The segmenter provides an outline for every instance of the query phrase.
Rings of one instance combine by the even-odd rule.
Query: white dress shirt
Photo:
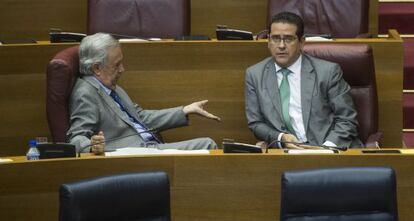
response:
[[[301,54],[298,59],[290,66],[286,68],[291,72],[288,76],[288,80],[290,89],[289,116],[290,114],[291,123],[296,135],[297,139],[302,143],[306,143],[307,141],[306,132],[304,123],[303,119],[301,101],[301,76],[302,58]],[[278,84],[279,88],[283,78],[283,74],[280,71],[282,68],[275,63]],[[337,146],[333,142],[325,141],[323,145],[330,146]],[[280,142],[284,133],[279,133],[278,139]]]

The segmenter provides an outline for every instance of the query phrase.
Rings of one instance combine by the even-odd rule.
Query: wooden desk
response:
[[[283,171],[291,170],[354,166],[389,166],[395,169],[397,177],[397,196],[400,221],[412,221],[412,209],[414,205],[414,177],[413,154],[361,155],[359,150],[349,150],[343,154],[331,155],[290,155],[284,154],[279,150],[271,150],[269,154],[262,154],[224,155],[219,151],[215,151],[210,155],[176,156],[115,157],[108,158],[102,157],[89,157],[55,160],[46,160],[27,162],[20,157],[14,158],[16,162],[4,164],[0,164],[0,212],[2,220],[39,220],[43,221],[56,220],[58,216],[58,188],[63,183],[72,182],[87,178],[126,172],[165,171],[169,174],[171,189],[171,205],[173,220],[178,221],[208,221],[212,220],[223,221],[259,221],[278,220],[280,204],[280,178]]]
[[[124,63],[126,70],[119,83],[137,103],[147,109],[157,109],[188,104],[201,99],[209,99],[208,110],[222,117],[222,123],[191,116],[191,126],[172,130],[163,133],[167,142],[206,136],[211,137],[219,144],[223,138],[232,138],[242,142],[255,143],[255,139],[247,126],[244,107],[244,77],[246,68],[269,56],[266,40],[260,41],[218,41],[176,42],[172,41],[156,42],[126,43],[122,44],[124,55]],[[27,140],[37,136],[49,136],[45,110],[46,80],[45,74],[47,65],[51,58],[59,51],[75,44],[42,44],[0,46],[0,147],[0,156],[15,155],[23,155],[27,149]],[[366,43],[372,46],[374,55],[379,101],[379,129],[384,133],[383,146],[400,148],[402,139],[402,93],[403,53],[402,40],[396,34],[387,39],[339,39],[331,43]]]

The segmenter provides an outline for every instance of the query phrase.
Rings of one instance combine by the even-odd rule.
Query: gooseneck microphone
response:
[[[286,144],[293,144],[299,146],[299,147],[304,146],[313,146],[322,149],[338,150],[343,151],[347,151],[348,147],[338,146],[335,147],[323,145],[311,145],[302,143],[294,142],[287,142],[276,140],[274,140],[267,145],[266,146],[265,153],[268,153],[268,150],[273,144],[278,143],[281,145]],[[279,148],[282,149],[284,148]]]
[[[93,144],[89,144],[85,146],[79,148],[79,152],[78,150],[77,154],[79,158],[81,154],[85,149],[94,145],[100,144],[107,143],[115,141],[129,137],[134,136],[135,136],[139,135],[143,133],[147,133],[156,132],[156,129],[152,128],[150,128],[150,129],[139,132],[134,133],[119,137],[115,137],[110,139],[106,139],[105,141]]]

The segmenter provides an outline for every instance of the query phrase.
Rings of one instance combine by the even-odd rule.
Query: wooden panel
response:
[[[15,157],[16,162],[5,164],[0,164],[0,212],[3,220],[55,220],[58,216],[58,189],[61,184],[92,177],[128,172],[137,172],[162,170],[169,174],[171,189],[171,205],[173,220],[188,221],[192,220],[243,221],[253,220],[257,221],[278,220],[280,208],[280,181],[281,173],[288,170],[312,169],[319,168],[354,166],[389,166],[395,169],[397,180],[397,194],[399,217],[401,221],[407,221],[411,220],[414,203],[414,181],[413,166],[414,155],[362,155],[355,149],[336,155],[287,155],[278,150],[270,150],[270,154],[243,154],[223,155],[219,150],[210,155],[176,156],[117,157],[109,158],[84,156],[79,158],[30,162]]]
[[[49,136],[49,132],[46,120],[46,111],[45,107],[46,97],[46,68],[48,63],[55,54],[68,46],[64,44],[58,45],[40,45],[0,46],[0,123],[0,144],[4,145],[0,150],[0,156],[9,155],[23,155],[28,149],[27,141],[37,136]]]
[[[49,40],[49,28],[60,28],[65,31],[86,33],[87,23],[87,0],[61,0],[57,1],[51,0],[2,0],[0,11],[0,39],[31,38],[37,40]],[[214,38],[216,25],[221,24],[227,25],[234,28],[248,30],[256,33],[266,28],[267,10],[267,0],[213,0],[207,1],[191,0],[191,33],[194,35],[206,35]],[[369,30],[375,37],[378,32],[378,4],[377,0],[370,0],[370,19]]]
[[[87,10],[86,6],[87,2],[86,0],[60,0],[56,1],[52,0],[1,0],[0,15],[0,39],[14,39],[29,38],[37,40],[49,40],[49,28],[60,28],[65,31],[78,32],[86,33],[86,21]]]
[[[147,109],[157,109],[188,104],[201,99],[209,99],[207,110],[222,117],[223,122],[219,123],[197,117],[191,117],[189,127],[171,130],[163,134],[167,141],[175,141],[204,136],[212,137],[217,143],[221,143],[223,138],[232,138],[242,142],[255,143],[256,141],[247,127],[244,108],[244,79],[245,69],[268,56],[267,41],[254,41],[228,42],[224,41],[196,42],[166,42],[127,43],[123,44],[126,71],[120,80],[119,84],[126,89],[132,99]],[[37,136],[49,136],[45,111],[45,75],[47,63],[56,52],[70,45],[46,44],[40,45],[0,46],[0,113],[2,125],[0,127],[0,156],[9,155],[22,155],[27,149],[27,140]],[[398,39],[372,39],[366,40],[344,39],[337,42],[364,42],[369,44],[373,47],[378,87],[380,111],[380,131],[384,132],[383,146],[390,147],[401,147],[402,113],[401,107],[402,75],[402,41]]]

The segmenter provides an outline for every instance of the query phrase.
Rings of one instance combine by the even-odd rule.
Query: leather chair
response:
[[[88,13],[87,30],[88,34],[93,34],[99,32],[104,32],[117,35],[132,36],[143,38],[149,38],[153,37],[160,38],[174,38],[190,34],[190,20],[191,16],[190,11],[191,9],[190,0],[103,0],[88,0]]]
[[[69,117],[69,112],[68,103],[73,86],[79,74],[79,46],[75,46],[63,50],[56,54],[54,58],[49,63],[47,69],[47,84],[46,107],[47,118],[50,131],[54,142],[66,142],[66,133],[70,126]]]
[[[281,204],[280,221],[295,221],[299,220],[320,221],[334,220],[347,221],[373,220],[378,221],[398,221],[398,217],[396,193],[396,179],[394,170],[390,168],[374,167],[353,167],[347,168],[317,169],[314,170],[283,172],[281,182]]]
[[[382,137],[382,133],[378,131],[378,102],[373,54],[370,46],[365,44],[334,44],[315,43],[311,44],[305,44],[303,51],[308,54],[319,58],[337,63],[340,65],[343,71],[343,77],[351,87],[351,93],[358,115],[359,129],[358,127],[359,137],[366,147],[378,147],[380,138]]]
[[[267,24],[270,24],[273,15],[283,11],[289,11],[301,16],[304,21],[304,33],[310,35],[329,35],[334,38],[354,38],[369,37],[368,31],[369,19],[369,0],[317,0],[268,0]],[[262,33],[257,38],[266,38],[267,33]]]
[[[91,179],[67,184],[63,184],[60,188],[60,198],[59,221],[112,221],[116,220],[129,221],[170,221],[170,192],[168,176],[165,172],[152,172],[150,173],[136,173],[116,175]]]

